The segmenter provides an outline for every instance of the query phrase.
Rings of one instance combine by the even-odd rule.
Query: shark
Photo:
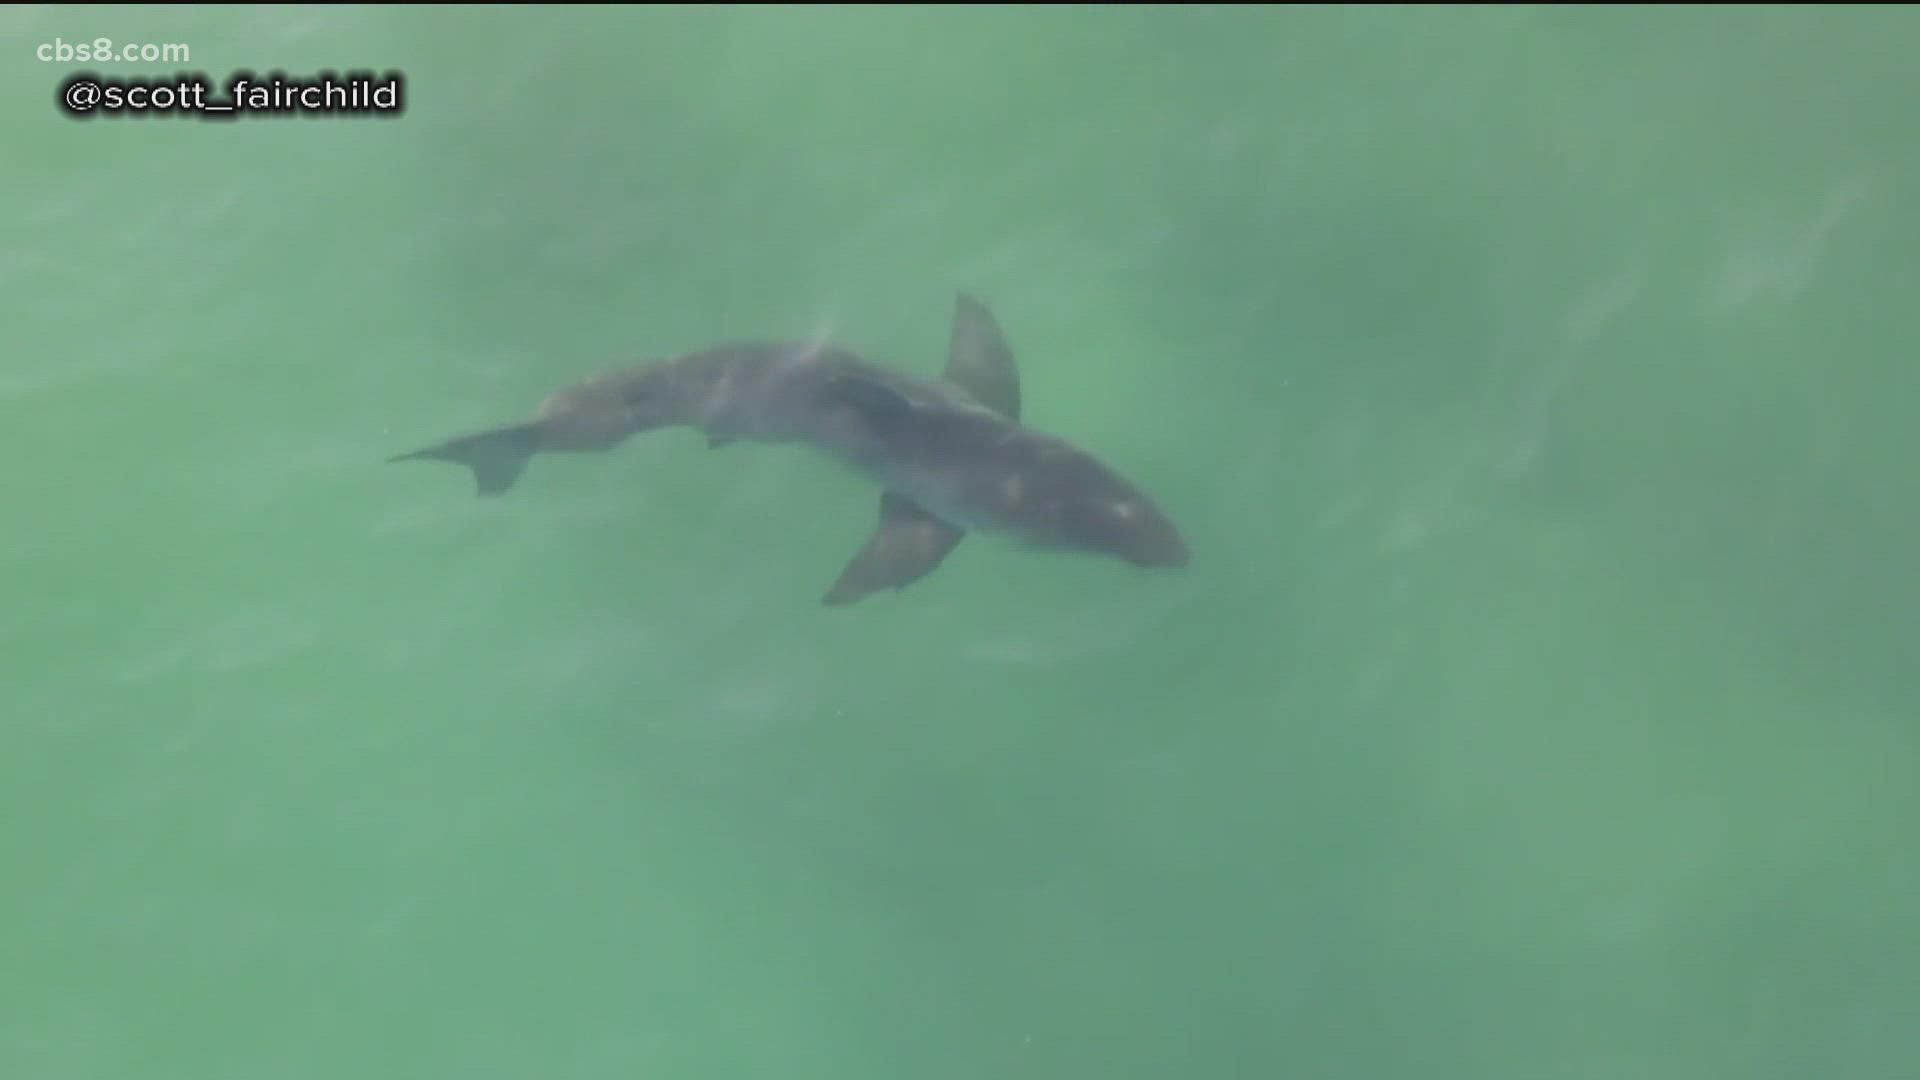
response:
[[[879,488],[877,518],[864,542],[820,599],[828,606],[848,606],[878,592],[902,590],[938,569],[970,531],[1003,536],[1028,549],[1116,558],[1141,569],[1176,569],[1190,564],[1190,550],[1180,530],[1149,494],[1092,453],[1024,421],[1021,383],[1011,346],[998,320],[978,298],[962,290],[955,297],[945,367],[932,379],[876,363],[829,341],[735,341],[604,372],[552,391],[527,420],[457,437],[388,458],[389,462],[437,460],[470,468],[478,497],[496,497],[512,489],[536,454],[609,452],[637,434],[668,428],[697,428],[715,450],[743,441],[806,447],[839,463]]]

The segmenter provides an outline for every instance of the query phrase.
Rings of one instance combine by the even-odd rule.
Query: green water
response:
[[[1920,17],[1901,9],[525,10],[12,8],[0,13],[0,496],[0,1077],[8,1079],[601,1078],[1909,1078],[1920,1074],[1920,698],[1914,412],[1920,321]],[[507,499],[479,501],[458,471],[385,456],[525,414],[552,387],[614,365],[739,337],[828,336],[907,369],[938,371],[955,289],[987,300],[1018,350],[1030,421],[1098,451],[1168,507],[1195,551],[1179,574],[1031,553],[979,536],[913,589],[837,610],[817,601],[871,524],[875,492],[804,452],[656,434],[604,457],[539,459]],[[54,93],[80,65],[37,62],[38,44],[98,38],[191,46],[190,71],[402,70],[406,112],[390,118],[68,119]],[[106,64],[102,74],[168,74],[180,65]]]

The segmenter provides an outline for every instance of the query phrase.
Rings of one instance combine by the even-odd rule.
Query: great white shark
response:
[[[836,460],[881,488],[877,524],[822,600],[829,605],[848,605],[879,590],[904,588],[935,570],[970,530],[1001,534],[1032,548],[1112,556],[1142,568],[1180,568],[1189,562],[1188,547],[1177,527],[1145,492],[1085,450],[1023,423],[1020,382],[1011,348],[998,322],[980,301],[962,292],[956,298],[945,369],[933,380],[884,367],[828,342],[735,342],[598,375],[552,392],[529,421],[456,438],[388,459],[449,461],[471,468],[479,496],[499,496],[515,483],[534,454],[608,452],[635,434],[670,427],[694,427],[716,448],[740,441],[803,445]]]

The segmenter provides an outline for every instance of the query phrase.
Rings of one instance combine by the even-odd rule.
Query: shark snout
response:
[[[1189,549],[1178,528],[1148,499],[1136,492],[1115,498],[1088,500],[1072,515],[1070,528],[1082,545],[1106,552],[1136,566],[1144,568],[1177,568],[1186,566],[1190,559]]]
[[[1145,568],[1184,568],[1190,562],[1190,553],[1185,540],[1171,521],[1156,512],[1150,515],[1129,537],[1123,555],[1130,563]]]

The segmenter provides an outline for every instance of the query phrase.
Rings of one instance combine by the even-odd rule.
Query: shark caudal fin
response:
[[[540,445],[541,427],[539,423],[526,423],[453,439],[441,444],[388,458],[389,463],[421,459],[446,461],[467,466],[473,471],[478,496],[496,496],[508,490],[518,478]]]

